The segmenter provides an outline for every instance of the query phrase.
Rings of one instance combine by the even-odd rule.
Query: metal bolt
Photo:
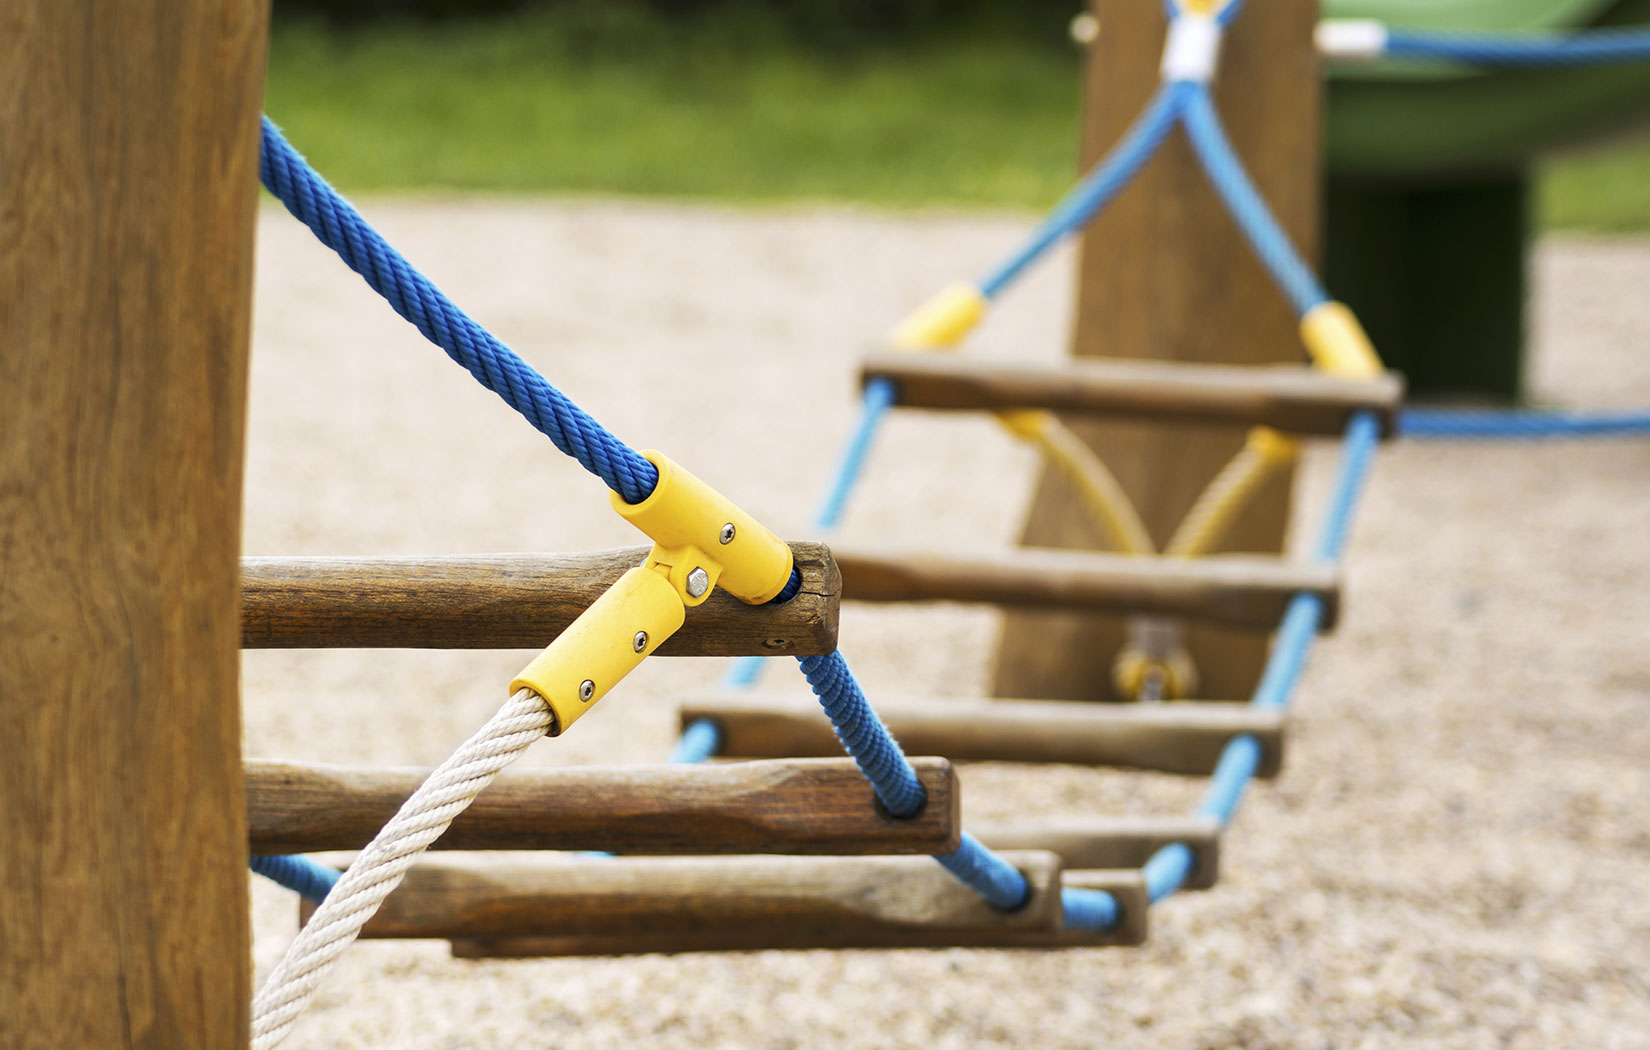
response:
[[[595,691],[595,684],[592,680],[586,679],[581,683],[579,691],[580,699],[585,702],[589,702],[593,699]]]
[[[720,542],[723,546],[729,544],[734,538],[736,534],[735,525],[731,522],[723,525],[719,536]]]
[[[697,598],[702,596],[708,591],[710,584],[708,575],[704,568],[700,567],[692,570],[687,577],[686,588],[690,597]]]
[[[634,636],[633,641],[633,647],[635,652],[640,653],[644,651],[648,642],[648,634],[644,631],[637,631]]]

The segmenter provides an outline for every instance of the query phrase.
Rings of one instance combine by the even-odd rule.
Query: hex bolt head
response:
[[[633,647],[635,652],[640,653],[644,651],[648,643],[648,634],[644,631],[637,631],[634,636],[633,641]]]
[[[589,702],[593,699],[595,691],[595,684],[592,680],[586,679],[581,683],[579,691],[580,699],[585,702]]]
[[[720,543],[723,545],[729,544],[734,538],[736,534],[736,529],[734,524],[730,522],[722,526],[719,536]]]
[[[703,567],[693,568],[686,579],[686,590],[690,597],[697,598],[702,597],[708,591],[710,584],[708,574]]]

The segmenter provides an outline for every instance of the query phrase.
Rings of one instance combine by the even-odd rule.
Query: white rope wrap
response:
[[[1323,20],[1315,27],[1315,43],[1320,54],[1327,58],[1341,60],[1372,61],[1381,57],[1387,48],[1389,34],[1385,25],[1374,19]]]
[[[1214,15],[1187,13],[1175,17],[1170,23],[1160,69],[1161,80],[1166,83],[1186,82],[1207,83],[1213,80],[1217,69],[1223,34],[1223,30]]]
[[[418,857],[504,768],[547,731],[553,719],[545,702],[530,689],[519,689],[493,717],[430,775],[360,854],[300,932],[253,1002],[253,1050],[269,1050],[279,1044],[310,1002],[320,983],[390,892],[395,889]]]

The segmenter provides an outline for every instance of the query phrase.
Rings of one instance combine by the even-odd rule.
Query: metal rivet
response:
[[[648,642],[648,634],[644,631],[637,631],[634,636],[633,641],[633,647],[635,652],[640,653],[645,650]]]
[[[735,525],[731,522],[723,525],[719,535],[720,543],[727,546],[734,538],[736,534]]]
[[[591,680],[587,679],[582,682],[580,686],[579,693],[581,700],[585,702],[591,701],[594,696],[595,690],[595,683]]]
[[[701,567],[692,570],[687,577],[686,588],[690,597],[697,598],[702,596],[708,591],[710,584],[707,572]]]

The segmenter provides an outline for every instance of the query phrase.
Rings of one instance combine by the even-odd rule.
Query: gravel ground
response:
[[[1650,1047],[1650,645],[1649,443],[1395,446],[1381,455],[1353,537],[1344,625],[1318,650],[1300,691],[1286,775],[1252,791],[1227,842],[1221,886],[1157,907],[1147,947],[1060,952],[818,952],[461,964],[438,943],[364,942],[351,950],[287,1045],[295,1048],[746,1047]],[[458,300],[628,442],[665,448],[785,535],[801,536],[853,412],[852,366],[868,340],[940,283],[979,269],[1025,229],[1021,217],[891,216],[840,210],[733,211],[616,202],[376,201],[371,217]],[[638,542],[591,479],[403,324],[284,213],[269,211],[261,232],[246,529],[248,553],[420,553],[601,548]],[[527,653],[249,652],[244,662],[247,754],[362,764],[437,763],[494,709]],[[983,419],[895,418],[888,424],[843,534],[854,539],[946,544],[1013,541],[1035,464]],[[1535,389],[1554,404],[1604,407],[1650,403],[1650,243],[1556,239],[1537,253]],[[849,608],[842,643],[871,692],[979,693],[998,621],[977,610]],[[1177,812],[1198,798],[1197,780],[1074,769],[974,766],[963,771],[967,814]],[[715,684],[718,661],[654,660],[566,737],[537,745],[525,763],[659,762],[673,743],[673,696]],[[977,340],[980,352],[1058,357],[1068,321],[1070,258],[1046,266],[1001,307]],[[262,882],[252,890],[259,981],[295,931],[293,897]],[[1310,456],[1297,532],[1310,527],[1334,460],[1328,447]]]

